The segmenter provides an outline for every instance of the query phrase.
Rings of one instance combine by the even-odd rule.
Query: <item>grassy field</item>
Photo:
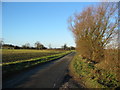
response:
[[[3,72],[1,72],[5,75],[7,75],[14,74],[14,73],[30,67],[37,66],[35,65],[41,64],[55,60],[56,60],[70,53],[71,53],[71,51],[59,50],[3,50],[3,61],[2,66]]]
[[[72,72],[70,72],[72,76],[73,76],[75,80],[82,84],[84,87],[91,88],[113,88],[120,87],[120,75],[119,77],[120,71],[120,67],[117,50],[106,50],[105,53],[105,59],[103,60],[99,63],[95,64],[88,59],[83,59],[80,55],[76,55],[72,61],[70,65],[70,71]]]
[[[11,49],[12,50],[8,49],[3,49],[2,52],[2,61],[3,63],[17,61],[24,60],[28,59],[41,57],[45,56],[52,55],[60,53],[63,53],[65,51],[57,50],[29,50],[23,49],[19,50]]]

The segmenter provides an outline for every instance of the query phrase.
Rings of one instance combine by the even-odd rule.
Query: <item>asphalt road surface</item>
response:
[[[27,70],[24,72],[20,73],[17,75],[3,82],[3,88],[59,88],[65,76],[66,72],[68,68],[68,66],[70,62],[75,54],[76,53],[71,53],[64,57],[55,61],[50,62],[39,66],[37,66],[29,70]]]

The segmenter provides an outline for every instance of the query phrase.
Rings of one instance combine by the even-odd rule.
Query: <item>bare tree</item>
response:
[[[1,50],[2,46],[4,43],[3,39],[0,38],[0,48]]]
[[[118,24],[117,7],[118,7],[117,3],[109,2],[111,3],[105,2],[107,3],[101,3],[99,6],[95,7],[93,6],[85,8],[81,13],[75,13],[74,16],[70,17],[68,21],[69,25],[69,28],[73,33],[75,37],[76,42],[77,50],[82,56],[96,61],[100,61],[104,56],[103,51],[104,53],[104,48],[105,48],[107,44],[109,44],[112,39],[118,32],[118,27],[117,29]]]
[[[35,44],[35,47],[38,49],[43,49],[44,47],[38,40]]]
[[[51,44],[49,44],[49,49],[52,49]]]
[[[62,47],[62,49],[67,50],[68,47],[67,44],[64,44]]]
[[[22,45],[22,48],[25,49],[29,49],[30,47],[30,43],[25,43],[25,45]]]

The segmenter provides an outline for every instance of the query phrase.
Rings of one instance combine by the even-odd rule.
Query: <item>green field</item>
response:
[[[6,75],[10,73],[14,73],[14,72],[22,70],[30,67],[35,66],[39,64],[41,64],[55,60],[56,60],[70,53],[71,53],[71,51],[59,50],[3,50],[2,53],[3,51],[2,56],[3,54],[3,60],[2,64],[3,70],[3,74]]]
[[[17,61],[24,60],[28,59],[41,57],[51,55],[57,54],[65,52],[66,51],[58,50],[27,50],[23,49],[19,50],[12,49],[14,50],[7,49],[3,49],[2,52],[2,61],[3,63]]]

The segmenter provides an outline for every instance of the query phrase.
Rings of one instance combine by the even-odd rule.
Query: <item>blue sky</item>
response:
[[[2,5],[2,36],[4,40],[5,43],[9,44],[18,45],[20,46],[26,43],[30,43],[31,46],[33,46],[36,41],[38,41],[45,45],[47,48],[50,43],[53,48],[56,47],[60,47],[66,43],[69,46],[75,46],[73,34],[68,30],[68,27],[67,20],[69,16],[73,15],[74,12],[80,12],[86,7],[90,5],[96,4],[97,3],[89,2],[70,2],[72,3],[68,2],[32,2],[3,2]]]

